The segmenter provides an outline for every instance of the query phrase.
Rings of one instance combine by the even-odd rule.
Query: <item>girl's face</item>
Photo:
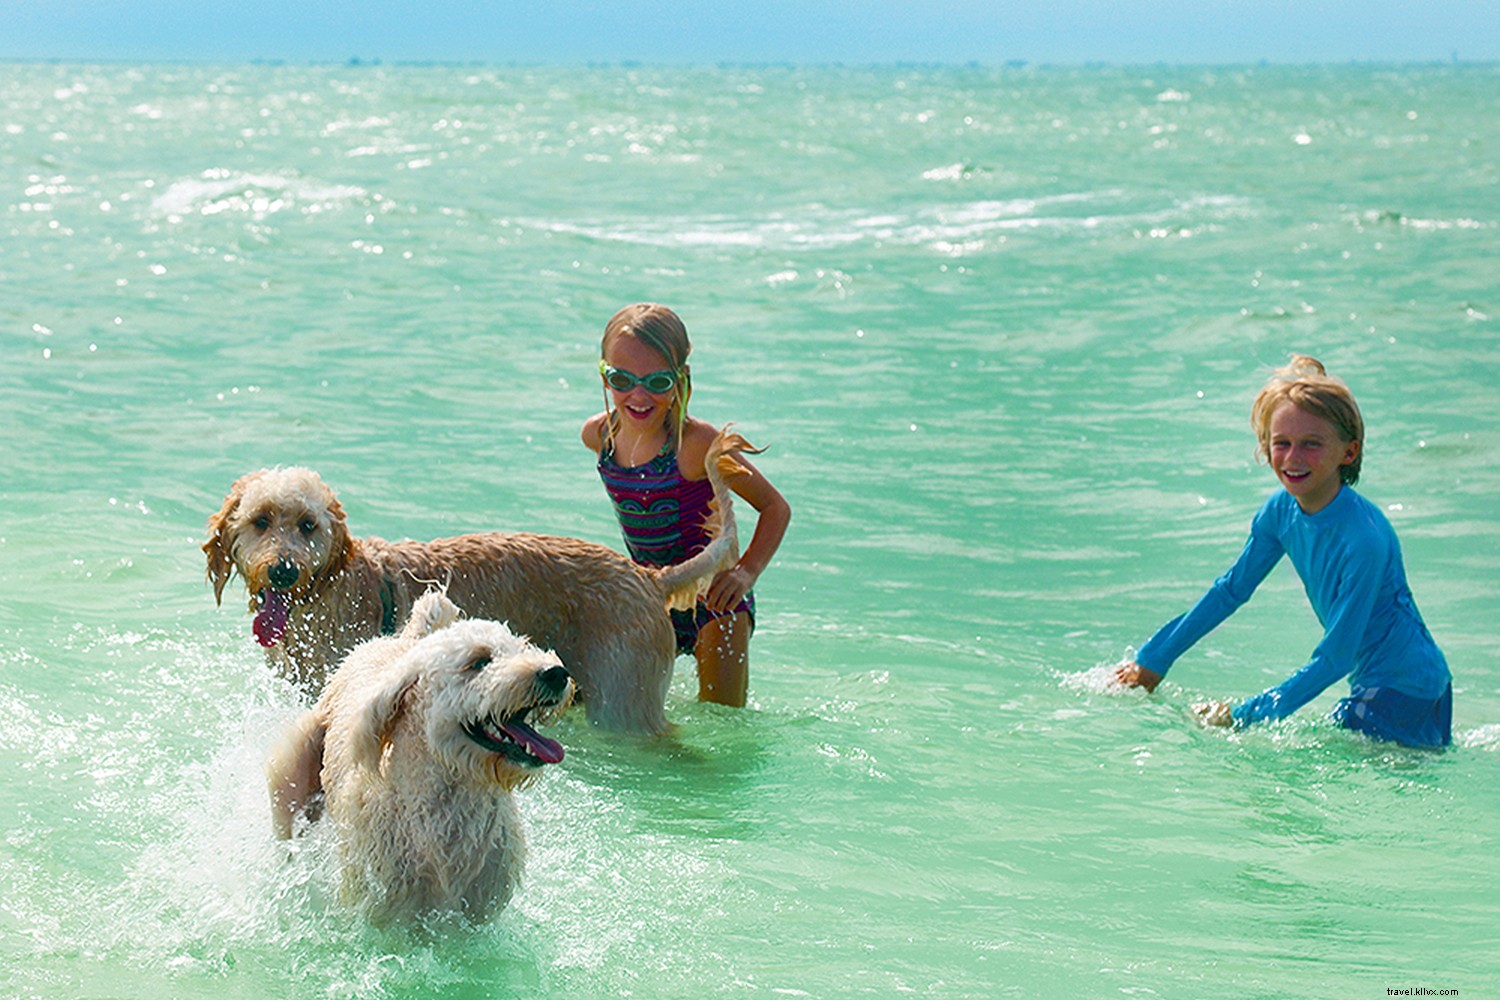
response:
[[[623,427],[644,430],[653,430],[665,426],[675,397],[676,386],[664,393],[653,393],[639,383],[624,392],[605,383],[616,408],[621,415]],[[670,369],[670,364],[664,356],[635,337],[627,334],[613,339],[604,350],[604,360],[607,365],[640,378],[653,373]]]
[[[1340,468],[1353,462],[1359,453],[1360,442],[1344,440],[1331,422],[1307,412],[1290,402],[1285,402],[1273,413],[1269,425],[1268,451],[1271,467],[1284,487],[1297,501],[1303,511],[1310,514],[1318,512],[1335,498],[1342,484]]]

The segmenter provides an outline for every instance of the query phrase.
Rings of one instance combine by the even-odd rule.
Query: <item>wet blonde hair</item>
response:
[[[1284,403],[1291,403],[1303,411],[1327,421],[1334,427],[1345,443],[1358,442],[1360,446],[1353,461],[1340,467],[1341,482],[1352,486],[1358,481],[1362,461],[1365,430],[1361,414],[1351,391],[1343,381],[1327,374],[1323,364],[1311,356],[1292,355],[1288,364],[1274,372],[1253,402],[1250,421],[1258,439],[1257,458],[1269,462],[1270,424],[1274,413]]]
[[[666,306],[654,303],[635,303],[619,310],[607,323],[600,347],[600,357],[604,357],[612,343],[624,336],[632,336],[664,357],[676,378],[667,424],[668,439],[674,451],[680,442],[682,429],[686,422],[688,401],[691,395],[691,382],[688,362],[691,346],[684,323],[676,313]],[[619,416],[612,407],[607,382],[604,386],[605,408],[609,415],[604,428],[604,440],[606,447],[611,445],[619,424]]]

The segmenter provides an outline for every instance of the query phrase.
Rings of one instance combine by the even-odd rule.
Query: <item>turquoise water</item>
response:
[[[0,995],[42,997],[1350,996],[1421,987],[1481,996],[1500,979],[1500,666],[1496,665],[1500,218],[1500,68],[1485,65],[1116,69],[139,66],[0,64],[0,862]],[[232,480],[263,465],[311,464],[337,489],[356,533],[419,538],[490,529],[543,531],[620,544],[577,427],[601,402],[592,366],[606,317],[638,298],[674,304],[694,334],[695,412],[771,447],[758,463],[794,505],[793,529],[762,582],[748,709],[697,705],[690,661],[680,661],[668,712],[680,728],[665,745],[610,738],[571,716],[555,728],[569,755],[522,799],[533,851],[522,891],[493,924],[377,932],[335,907],[329,840],[317,831],[289,858],[271,844],[260,761],[300,702],[265,666],[237,591],[215,608],[198,545]],[[1155,697],[1107,691],[1103,672],[1229,565],[1273,480],[1253,459],[1247,408],[1266,372],[1293,350],[1316,354],[1355,387],[1370,426],[1362,487],[1398,528],[1417,601],[1455,670],[1455,748],[1433,755],[1362,742],[1322,719],[1337,689],[1286,722],[1238,734],[1198,731],[1187,718],[1193,700],[1252,695],[1301,665],[1319,631],[1289,567],[1181,663]]]

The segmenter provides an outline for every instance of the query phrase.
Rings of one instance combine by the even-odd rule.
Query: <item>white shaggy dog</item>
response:
[[[217,602],[234,573],[243,577],[255,612],[254,630],[274,667],[315,694],[339,659],[358,642],[399,629],[417,596],[436,583],[470,615],[502,621],[560,655],[576,682],[590,721],[617,730],[656,734],[667,729],[664,707],[677,647],[667,608],[690,608],[719,572],[737,560],[737,535],[731,497],[724,480],[745,472],[733,453],[753,450],[742,437],[725,429],[714,442],[705,463],[715,496],[708,548],[681,564],[658,569],[641,566],[611,548],[577,539],[529,534],[474,534],[423,542],[351,537],[341,504],[316,473],[303,467],[263,470],[241,477],[208,523],[210,537],[203,547]]]
[[[458,911],[477,923],[507,903],[521,873],[526,842],[512,792],[533,781],[543,765],[563,760],[563,746],[537,732],[532,724],[553,720],[567,708],[574,686],[556,657],[490,620],[458,620],[459,609],[443,594],[433,591],[418,600],[402,633],[358,646],[334,675],[315,707],[303,714],[266,765],[276,833],[284,839],[321,789],[327,819],[334,824],[342,865],[342,898],[380,924],[437,911]]]

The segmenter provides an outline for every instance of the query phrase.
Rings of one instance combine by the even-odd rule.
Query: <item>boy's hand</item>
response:
[[[1162,679],[1161,675],[1132,661],[1128,661],[1119,665],[1116,669],[1114,675],[1116,682],[1126,687],[1143,687],[1149,692],[1153,692]]]
[[[1226,727],[1234,725],[1231,703],[1220,701],[1212,701],[1193,705],[1192,710],[1199,723],[1205,726],[1213,726]]]

